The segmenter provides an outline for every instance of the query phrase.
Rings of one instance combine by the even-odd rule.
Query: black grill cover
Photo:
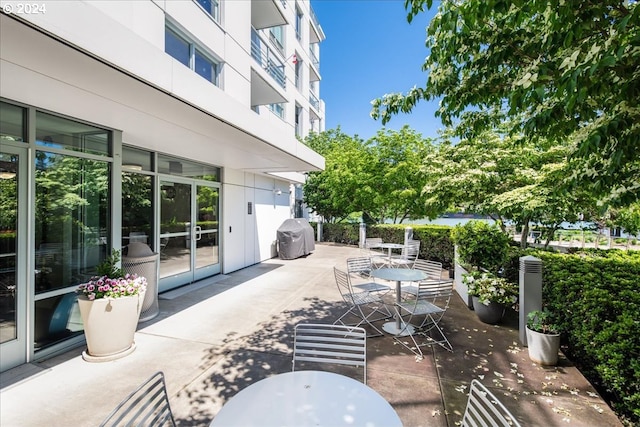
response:
[[[280,259],[293,259],[307,255],[315,249],[315,242],[313,229],[305,218],[286,219],[277,231],[278,250]]]

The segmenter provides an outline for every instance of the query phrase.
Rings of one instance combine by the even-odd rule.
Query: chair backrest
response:
[[[411,261],[415,261],[418,257],[420,248],[420,240],[409,240],[406,244],[402,249],[401,258]]]
[[[122,401],[107,417],[100,426],[102,427],[131,426],[141,427],[146,426],[153,427],[166,425],[176,427],[176,424],[170,406],[163,372],[157,372],[147,380]]]
[[[426,260],[418,258],[413,265],[413,269],[424,271],[430,278],[441,279],[442,275],[442,264],[441,262]]]
[[[380,244],[382,244],[382,238],[367,238],[365,241],[365,248],[370,249],[368,248],[374,247]]]
[[[362,276],[369,276],[372,268],[371,258],[367,257],[353,257],[347,259],[347,270],[349,274],[359,274]]]
[[[341,270],[334,266],[334,274],[336,282],[338,289],[344,300],[346,302],[350,304],[354,304],[353,295],[353,291],[352,287],[348,273]]]
[[[305,362],[324,363],[355,366],[363,368],[363,381],[366,385],[366,332],[364,328],[329,324],[299,324],[295,327],[292,371],[296,371],[296,363]]]
[[[478,380],[474,379],[471,383],[467,404],[461,425],[464,426],[479,426],[492,427],[496,426],[513,427],[521,427],[515,418],[499,400],[482,384]]]
[[[453,281],[433,281],[422,281],[418,283],[418,288],[416,296],[416,300],[428,300],[442,309],[448,309],[450,298],[453,293]]]

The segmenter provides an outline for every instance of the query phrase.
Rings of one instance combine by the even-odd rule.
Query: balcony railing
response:
[[[312,107],[317,111],[321,110],[320,109],[320,105],[318,97],[312,92],[310,92],[309,95],[309,101]]]
[[[252,29],[252,35],[251,52],[252,56],[258,63],[282,88],[286,88],[286,82],[284,65],[273,50],[269,48],[256,31]]]
[[[309,49],[309,53],[312,64],[315,66],[318,71],[319,71],[320,67],[320,63],[318,58],[312,46],[310,46]]]

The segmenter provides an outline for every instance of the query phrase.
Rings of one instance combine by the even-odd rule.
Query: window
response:
[[[220,66],[219,62],[215,61],[200,48],[180,35],[168,26],[165,30],[165,52],[180,62],[194,71],[201,76],[215,85],[219,87],[219,82]]]
[[[295,109],[295,130],[296,136],[302,136],[302,128],[301,130],[302,123],[302,107],[296,104]]]
[[[219,20],[219,1],[217,0],[196,0],[199,5],[210,15],[212,16],[214,20],[218,22]]]
[[[295,84],[297,89],[301,90],[302,88],[302,61],[298,58],[300,57],[296,52],[295,57]]]
[[[6,103],[0,101],[0,140],[4,141],[25,141],[25,109],[23,108]]]
[[[284,31],[282,26],[276,26],[278,27],[274,27],[270,28],[270,37],[275,46],[280,52],[280,53],[284,53]]]
[[[190,66],[190,47],[189,43],[170,29],[167,28],[165,32],[165,52],[183,64],[188,67]]]
[[[274,114],[283,119],[284,119],[284,107],[282,103],[278,103],[274,104],[269,104],[268,107]]]
[[[296,19],[295,24],[296,38],[301,41],[302,33],[302,19],[303,15],[301,11],[296,7]]]

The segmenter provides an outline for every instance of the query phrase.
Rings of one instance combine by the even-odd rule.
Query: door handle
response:
[[[196,226],[194,227],[195,235],[195,240],[197,241],[201,240],[202,236],[201,228],[200,226]]]

